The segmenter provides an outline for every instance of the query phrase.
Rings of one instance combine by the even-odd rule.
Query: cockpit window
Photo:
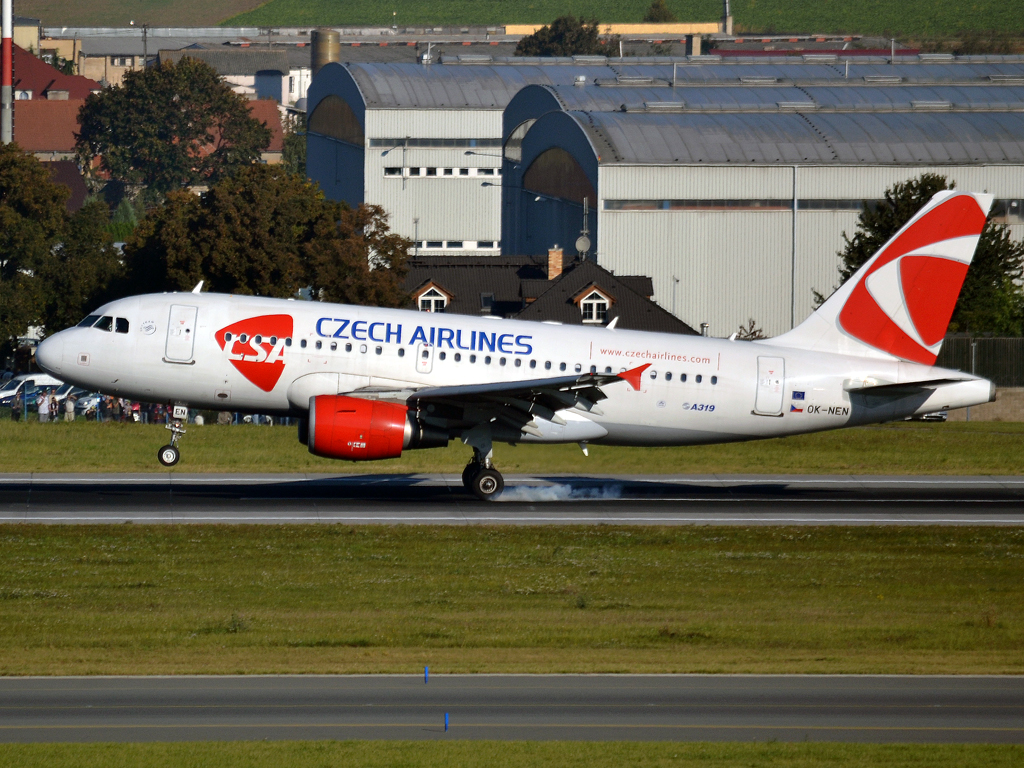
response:
[[[119,317],[115,319],[115,331],[118,333],[127,334],[129,331],[129,321],[125,318],[121,318]]]
[[[101,316],[95,315],[89,315],[79,323],[77,327],[92,327]]]
[[[106,331],[108,332],[112,331],[113,323],[113,318],[109,316],[103,316],[95,323],[94,327],[100,330]]]

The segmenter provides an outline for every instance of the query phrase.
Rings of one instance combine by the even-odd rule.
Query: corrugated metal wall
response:
[[[452,168],[501,168],[500,148],[482,148],[467,156],[467,148],[408,148],[368,147],[365,151],[365,199],[382,206],[389,212],[392,229],[404,236],[425,241],[499,241],[501,236],[500,208],[502,176],[484,177],[475,176],[397,177],[384,175],[385,167]],[[444,139],[468,139],[491,138],[501,133],[501,110],[476,111],[472,110],[447,111],[431,110],[366,110],[367,139],[433,138]],[[432,251],[432,253],[460,253],[465,251]]]
[[[599,264],[620,274],[650,275],[653,279],[656,301],[694,327],[708,321],[712,335],[727,336],[752,317],[772,336],[790,328],[791,215],[787,212],[599,211],[600,240]]]
[[[937,365],[978,375],[990,380],[1000,387],[1024,387],[1024,338],[949,337],[944,342],[937,360]]]
[[[604,166],[600,168],[598,242],[600,264],[619,273],[644,274],[653,277],[656,301],[693,326],[710,321],[712,334],[726,336],[753,316],[768,334],[778,334],[803,321],[813,310],[813,290],[828,296],[838,283],[839,251],[843,246],[843,232],[853,235],[857,225],[857,210],[797,210],[795,226],[791,211],[604,211],[603,200],[686,200],[793,199],[794,170],[792,166],[760,167],[687,166],[683,167]],[[958,189],[986,191],[1000,198],[1024,198],[1024,168],[1017,166],[931,167],[799,167],[796,171],[796,197],[800,200],[881,200],[887,187],[927,172],[940,173],[955,181]],[[1024,224],[1010,227],[1015,238],[1024,238]]]

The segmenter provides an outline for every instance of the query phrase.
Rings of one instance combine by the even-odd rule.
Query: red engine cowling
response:
[[[360,461],[376,460],[399,457],[411,437],[412,428],[407,417],[407,406],[338,395],[323,395],[310,398],[307,446],[310,452],[321,457]]]

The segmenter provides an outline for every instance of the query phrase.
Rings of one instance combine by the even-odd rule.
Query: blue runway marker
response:
[[[444,728],[445,732],[447,732],[449,728],[449,713],[446,712],[444,718]]]
[[[429,667],[425,665],[424,672],[424,680],[425,684],[427,684],[429,679]]]

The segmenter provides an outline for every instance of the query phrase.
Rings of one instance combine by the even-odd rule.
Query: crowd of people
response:
[[[54,423],[60,421],[73,422],[80,418],[89,421],[112,423],[170,424],[172,418],[173,406],[157,403],[149,403],[102,395],[90,396],[85,408],[79,408],[77,396],[70,395],[62,400],[58,400],[55,389],[38,392],[34,401],[39,423]],[[218,425],[248,424],[273,426],[276,422],[272,417],[264,415],[244,415],[239,413],[219,412],[216,421]],[[204,417],[197,411],[189,411],[188,422],[198,425],[204,425]],[[23,407],[14,407],[11,412],[11,418],[17,422],[22,416]],[[278,423],[289,426],[293,421],[288,418],[281,418]]]

